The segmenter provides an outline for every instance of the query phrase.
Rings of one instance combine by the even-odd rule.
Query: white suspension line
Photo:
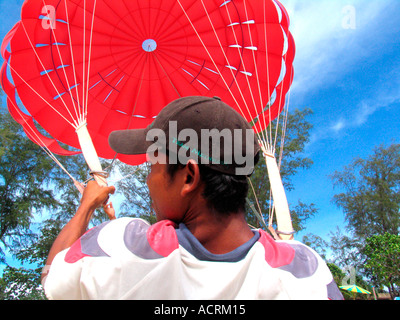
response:
[[[268,226],[271,227],[272,227],[273,223],[273,219],[275,211],[275,207],[273,199],[272,190],[272,185],[270,185],[269,202],[268,214],[269,220]]]
[[[234,36],[235,42],[235,43],[239,44],[234,28],[234,24],[231,18],[227,4],[226,6],[225,4],[226,11],[229,19],[230,25],[230,27]],[[243,66],[244,72],[247,73],[247,70],[243,56],[241,52],[242,47],[237,46],[237,50],[240,58],[241,63]],[[251,86],[250,85],[249,79],[248,75],[245,75],[248,88],[251,95],[252,101],[255,108],[256,108],[256,105]],[[251,119],[252,117],[249,110],[248,109],[249,116]],[[251,39],[251,33],[249,28],[250,37]],[[253,44],[251,40],[251,45],[253,48]],[[258,123],[254,124],[257,125]],[[248,22],[248,17],[247,20]],[[253,53],[254,55],[254,50]]]
[[[274,150],[276,150],[276,146],[278,134],[277,135],[280,121],[281,114],[279,111],[278,113],[276,129],[275,137],[274,142]],[[280,93],[279,102],[278,106],[280,106],[285,99],[284,95],[283,94],[283,90],[281,90]],[[286,77],[286,73],[285,76],[282,80],[280,84],[283,89],[284,86]],[[283,109],[285,109],[285,105],[284,104]],[[287,73],[286,67],[285,65],[285,69]],[[286,65],[286,60],[285,63]]]
[[[256,193],[253,185],[250,178],[249,177],[247,178],[250,185],[253,193],[255,197],[256,203],[258,208],[258,212],[261,218],[263,223],[265,224],[263,225],[266,225],[264,217],[262,213],[262,210]]]
[[[8,61],[7,60],[7,65],[22,81],[26,85],[41,99],[54,111],[61,117],[70,125],[74,128],[76,128],[77,125],[71,122],[66,118],[55,108],[45,99],[31,86],[27,83],[19,73],[10,65]]]
[[[122,177],[117,179],[110,182],[111,185],[115,185],[115,184],[132,176],[140,169],[140,166],[137,166],[136,170],[135,170],[131,173]]]
[[[232,92],[226,81],[222,75],[217,65],[206,46],[203,41],[197,30],[193,24],[186,11],[179,0],[177,0],[177,1],[186,17],[191,25],[198,38],[206,52],[212,62],[223,82],[229,92],[235,103],[237,107],[238,107],[242,114],[244,114],[242,111],[240,106],[236,98]],[[231,71],[233,76],[234,76],[232,71]],[[241,93],[242,97],[243,99],[243,95]],[[240,89],[238,85],[239,90],[240,92]],[[221,45],[220,43],[220,47],[222,47]]]
[[[264,30],[264,35],[265,47],[266,57],[267,87],[269,100],[267,103],[269,106],[271,102],[270,81],[269,65],[268,48],[268,42],[267,29],[266,8],[265,4],[266,4],[265,0],[263,2],[263,14],[264,22],[263,20]],[[267,124],[265,117],[265,113],[264,109],[267,106],[263,106],[262,112],[262,116],[261,116],[264,123],[265,133],[266,140],[264,140],[268,143]],[[270,110],[269,112],[270,115]],[[269,119],[271,118],[270,116]],[[270,109],[270,105],[269,108]]]
[[[78,111],[80,114],[80,105],[79,107],[80,100],[78,86],[77,81],[75,64],[74,53],[72,49],[72,41],[70,25],[68,9],[67,2],[67,0],[64,0],[64,3],[66,12],[67,22],[67,26],[69,42],[69,46],[71,57],[72,63],[71,63],[73,71],[75,86],[76,95],[78,104]],[[82,123],[83,118],[79,118],[79,123]]]
[[[88,106],[89,86],[90,69],[91,63],[92,44],[93,36],[94,21],[97,4],[97,0],[94,1],[93,9],[91,26],[90,37],[88,60],[88,68],[86,86],[86,102],[84,106],[84,119],[86,119],[87,115]]]
[[[267,80],[269,103],[268,109],[269,119],[269,123],[272,123],[271,119],[272,105],[270,90],[269,60],[268,51],[268,43],[266,25],[267,27],[265,1],[264,3],[264,22],[266,54]],[[261,135],[263,136],[263,140],[259,135],[260,140],[260,144],[264,146],[264,150],[268,150],[268,152],[271,156],[275,158],[275,153],[276,141],[273,149],[270,143],[273,141],[272,132],[272,126],[270,126],[270,137],[266,136],[267,131],[261,130]],[[255,52],[253,51],[252,53],[256,74],[257,83],[260,96],[261,106],[261,111],[259,114],[264,122],[264,128],[268,129],[267,128],[266,115],[264,107],[262,104],[262,95],[260,83],[260,78],[258,73],[257,62],[255,58]],[[271,189],[270,196],[269,219],[269,228],[273,230],[272,226],[275,209],[275,204],[272,198],[272,189]],[[251,46],[254,47],[250,26],[249,24],[247,29],[248,29]],[[244,0],[244,5],[246,17],[246,20],[249,21],[247,6]],[[278,103],[278,107],[282,102],[282,95],[283,91],[281,91],[281,95]],[[229,10],[226,11],[230,20],[231,26],[233,27],[232,21],[229,14]],[[240,56],[245,69],[246,70],[245,64],[239,50]],[[279,115],[278,113],[277,130],[279,127]],[[255,193],[253,187],[253,192],[255,195],[256,201],[258,202],[257,196]],[[254,97],[252,94],[253,103],[257,109],[254,101]],[[275,142],[277,137],[277,131],[275,134]],[[235,40],[237,43],[236,35],[234,32]],[[250,86],[248,81],[248,85],[250,89]],[[259,208],[260,212],[261,210],[260,206]],[[259,125],[262,123],[260,121]],[[270,156],[266,154],[265,156]]]
[[[204,0],[201,0],[202,5],[211,26],[213,30],[215,36],[219,44],[219,46],[224,57],[228,64],[229,65],[231,65],[227,56],[224,50],[218,35],[213,24],[209,14],[204,4]],[[237,78],[233,75],[233,71],[234,70],[230,69],[235,82],[239,90],[239,92],[244,102],[248,115],[251,116],[251,115],[247,102],[244,97],[241,89],[238,82],[237,83]],[[239,109],[243,116],[245,117],[245,115],[242,109],[238,103],[237,104]],[[229,88],[229,90],[232,96],[233,95],[230,90]]]
[[[286,127],[288,113],[287,115],[287,108],[285,107],[284,111],[283,111],[281,135],[280,142],[279,153],[279,157],[278,166],[280,172],[283,153],[283,148],[284,138]],[[277,141],[277,138],[276,139]]]
[[[20,111],[19,107],[15,105],[13,101],[10,99],[8,99],[8,102],[11,102],[14,107],[14,108],[23,120],[27,126],[31,129],[31,133],[35,136],[36,141],[40,142],[41,143],[37,143],[48,156],[66,173],[74,182],[76,181],[73,176],[69,173],[61,163],[46,145],[41,138],[37,134],[30,124],[25,119],[24,114]]]
[[[85,91],[85,75],[86,53],[86,0],[84,0],[83,17],[83,46],[82,69],[82,94],[83,95],[82,100],[82,107],[84,110],[86,103],[85,98],[86,100]]]
[[[275,136],[273,140],[274,141],[273,144],[273,150],[276,151],[276,147],[278,134],[278,131],[280,123],[280,114],[282,113],[278,112],[278,117],[277,115],[276,121]],[[279,106],[281,102],[280,100],[278,106]]]
[[[76,121],[72,115],[63,98],[51,78],[48,72],[45,72],[52,85],[62,102],[66,110],[70,116],[74,123],[73,127],[76,127],[77,125]],[[47,71],[33,44],[30,38],[29,37],[23,22],[22,20],[21,23],[25,32],[25,34],[31,46],[31,47],[43,69],[43,70]],[[52,106],[46,101],[47,104],[55,111],[60,115],[62,115]],[[18,75],[22,80],[26,85],[27,83],[22,77]],[[67,121],[67,122],[71,124],[71,122],[67,120],[64,116],[61,117]],[[28,85],[35,93],[37,93],[32,87]],[[42,99],[45,101],[44,97]]]
[[[268,95],[269,99],[268,104],[269,123],[270,135],[270,140],[272,140],[271,119],[271,105],[272,107],[271,99],[271,95],[269,83],[270,76],[269,67],[268,45],[267,27],[266,8],[266,0],[263,0],[263,5],[264,25],[264,35],[265,43],[266,49],[265,47],[266,55],[266,63],[267,73],[268,85],[267,83],[268,91]],[[269,143],[267,131],[268,129],[267,124],[265,118],[265,114],[263,113],[264,127],[266,128],[267,140],[266,142]]]
[[[285,111],[286,111],[285,117],[284,126],[282,130],[282,134],[280,150],[280,154],[278,166],[279,170],[281,168],[281,164],[283,156],[283,152],[285,141],[287,126],[288,117],[289,113],[290,100],[291,94],[291,90],[289,89],[288,95],[288,99],[286,105]],[[291,68],[289,81],[291,81],[292,77],[292,73],[293,69]]]
[[[269,210],[269,214],[268,225],[269,227],[273,227],[273,220],[275,212],[275,206],[272,199],[272,192],[270,192],[270,203],[272,203],[272,205],[270,205]]]
[[[260,108],[261,112],[262,112],[264,108],[263,103],[263,97],[261,88],[259,75],[256,58],[255,57],[255,50],[252,50],[252,54],[253,60],[256,76],[257,83],[259,96],[260,102]],[[247,24],[247,27],[249,35],[251,46],[252,47],[254,47],[251,30],[250,28],[250,24]],[[249,18],[247,9],[246,0],[244,0],[243,3],[245,11],[246,19],[246,21],[249,21]],[[262,138],[264,138],[263,130],[261,130],[261,135]],[[253,102],[256,109],[257,109],[256,102],[255,104],[254,99],[253,97]],[[269,78],[267,78],[267,85],[269,88]],[[267,51],[266,50],[266,55],[268,55]],[[260,129],[261,129],[261,125],[260,124]]]
[[[55,30],[52,25],[51,28],[50,28],[54,38],[55,43],[57,44],[56,46],[59,58],[60,58],[61,64],[63,66],[65,66],[59,47],[56,34],[54,30]],[[69,94],[72,104],[73,105],[76,117],[76,119],[80,119],[79,112],[79,106],[78,109],[72,95],[70,94]],[[62,68],[63,70],[64,76],[66,80],[68,89],[69,91],[71,87],[72,87],[69,82],[66,72],[66,68]],[[46,6],[45,0],[41,0],[43,1],[43,5]],[[75,81],[75,85],[76,87],[76,83]]]
[[[275,136],[273,146],[274,144],[274,150],[276,150],[276,146],[278,133],[279,123],[280,125],[280,118],[281,114],[282,113],[278,112],[277,121],[276,120]],[[283,90],[281,90],[280,93],[278,103],[278,107],[282,104],[283,94]],[[286,76],[285,74],[285,77],[284,77],[279,85],[283,86],[281,87],[283,88]],[[283,107],[284,109],[284,106]]]

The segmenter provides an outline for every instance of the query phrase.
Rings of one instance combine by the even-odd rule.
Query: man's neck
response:
[[[222,254],[230,252],[242,245],[251,239],[254,235],[246,221],[244,213],[221,214],[213,211],[208,211],[207,214],[200,215],[194,219],[184,222],[186,226],[205,248],[212,253],[217,254]]]

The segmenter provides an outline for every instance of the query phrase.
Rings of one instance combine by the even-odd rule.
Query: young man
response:
[[[235,111],[217,98],[187,97],[176,100],[163,109],[152,124],[146,129],[113,132],[109,139],[110,145],[116,152],[126,154],[146,154],[151,164],[151,170],[147,182],[158,222],[151,226],[141,219],[125,218],[112,220],[86,232],[91,214],[116,190],[112,187],[100,187],[94,182],[90,182],[87,186],[76,214],[61,232],[50,251],[43,278],[44,287],[48,298],[57,299],[338,299],[342,297],[324,261],[312,250],[296,241],[274,241],[264,230],[252,230],[247,224],[245,218],[245,201],[248,190],[247,177],[253,172],[259,151],[259,145],[249,124]]]

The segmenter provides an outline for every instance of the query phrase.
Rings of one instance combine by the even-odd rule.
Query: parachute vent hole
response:
[[[156,50],[157,46],[157,44],[155,40],[151,39],[146,39],[142,44],[142,49],[147,52],[152,52]]]

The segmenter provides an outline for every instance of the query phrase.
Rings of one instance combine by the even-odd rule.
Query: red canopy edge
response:
[[[24,131],[30,140],[38,145],[47,149],[54,154],[65,156],[70,156],[82,153],[79,151],[71,151],[61,147],[56,139],[47,137],[40,133],[35,124],[32,117],[24,113],[18,106],[16,99],[16,90],[14,85],[9,80],[7,76],[7,71],[8,61],[6,60],[3,64],[0,70],[1,77],[0,82],[3,89],[7,96],[7,106],[10,114],[14,120],[22,126]],[[7,35],[1,46],[2,56],[9,56],[9,52],[5,49],[8,43],[12,37],[7,37]]]

